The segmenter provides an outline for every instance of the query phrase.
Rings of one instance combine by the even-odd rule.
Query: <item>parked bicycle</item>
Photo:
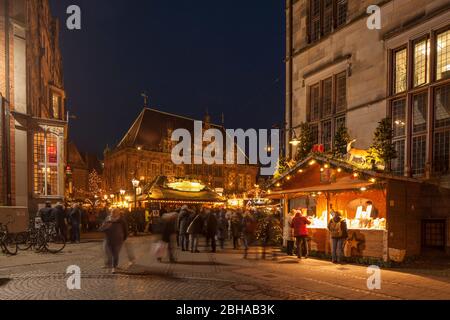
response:
[[[14,235],[9,233],[8,229],[8,225],[12,223],[14,221],[11,221],[6,224],[4,224],[0,223],[0,246],[2,250],[5,254],[12,255],[16,255],[18,251],[18,246],[16,242],[15,237]]]
[[[36,218],[34,222],[35,223],[31,223],[31,227],[29,231],[24,233],[18,234],[16,238],[16,241],[20,250],[25,250],[34,249],[38,252],[48,252],[54,254],[61,252],[65,248],[66,244],[66,240],[57,230],[55,222],[44,223],[41,218]]]

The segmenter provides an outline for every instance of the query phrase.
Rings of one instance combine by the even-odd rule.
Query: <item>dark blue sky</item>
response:
[[[151,108],[202,119],[207,109],[215,122],[220,122],[220,113],[225,112],[225,123],[227,128],[270,128],[273,124],[282,122],[284,110],[284,8],[282,0],[232,0],[222,1],[200,0],[191,1],[183,0],[165,1],[159,0],[50,0],[53,12],[61,21],[61,44],[64,63],[65,84],[68,97],[67,108],[78,117],[71,121],[70,139],[75,141],[82,150],[100,153],[108,143],[111,147],[119,141],[142,109],[143,101],[140,94],[143,89],[149,92]],[[82,31],[70,31],[65,26],[67,7],[73,4],[80,5],[82,12]]]

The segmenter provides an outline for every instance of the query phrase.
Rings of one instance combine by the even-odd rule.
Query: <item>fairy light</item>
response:
[[[325,169],[329,169],[330,165],[329,167],[329,164],[325,164],[324,167]]]
[[[316,162],[315,160],[311,160],[309,163],[310,167],[311,166],[313,165],[317,163]]]
[[[305,170],[302,169],[298,170],[298,174],[299,172],[300,174],[304,172],[304,171]]]
[[[355,172],[354,174],[353,172],[353,177],[356,178],[360,177],[359,176],[359,173]]]
[[[337,170],[338,173],[341,173],[342,171],[341,167],[340,169],[339,167]]]
[[[376,183],[376,179],[375,178],[371,178],[369,181],[369,182],[374,183]]]

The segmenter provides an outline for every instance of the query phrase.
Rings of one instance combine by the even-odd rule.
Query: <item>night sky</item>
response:
[[[207,109],[215,122],[220,124],[222,111],[225,113],[225,124],[227,128],[271,128],[273,124],[282,124],[284,111],[284,11],[283,0],[232,0],[222,1],[200,0],[191,1],[181,0],[167,1],[155,0],[50,0],[53,14],[61,19],[61,46],[63,58],[65,85],[68,99],[66,108],[78,118],[70,122],[70,140],[75,141],[81,150],[101,154],[106,145],[115,146],[143,108],[142,90],[148,90],[151,108],[202,119]],[[71,31],[66,28],[67,7],[73,4],[80,5],[82,12],[82,31]]]

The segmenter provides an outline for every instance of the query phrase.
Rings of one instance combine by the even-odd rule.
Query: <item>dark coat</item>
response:
[[[59,205],[52,209],[52,216],[56,219],[56,223],[59,225],[64,225],[67,217],[66,218],[66,213],[63,207],[64,206]]]
[[[233,237],[238,237],[241,235],[242,229],[242,223],[240,219],[236,218],[232,218],[231,223],[231,232]]]
[[[229,225],[227,220],[224,216],[220,216],[218,220],[217,231],[217,235],[219,239],[225,239],[228,231],[228,227]]]
[[[128,227],[125,219],[121,218],[117,220],[105,222],[105,223],[100,230],[106,233],[106,237],[107,243],[112,246],[121,246],[128,236]]]
[[[79,208],[73,208],[70,213],[69,217],[72,224],[80,224],[82,215],[81,209]]]
[[[187,233],[190,234],[201,234],[203,231],[203,219],[201,215],[199,214],[197,214],[189,226],[187,230]]]
[[[214,213],[209,213],[206,219],[206,235],[211,238],[216,236],[218,228],[218,221]]]
[[[188,211],[186,210],[182,210],[180,213],[178,220],[178,229],[180,234],[186,234],[190,223],[190,215]]]

